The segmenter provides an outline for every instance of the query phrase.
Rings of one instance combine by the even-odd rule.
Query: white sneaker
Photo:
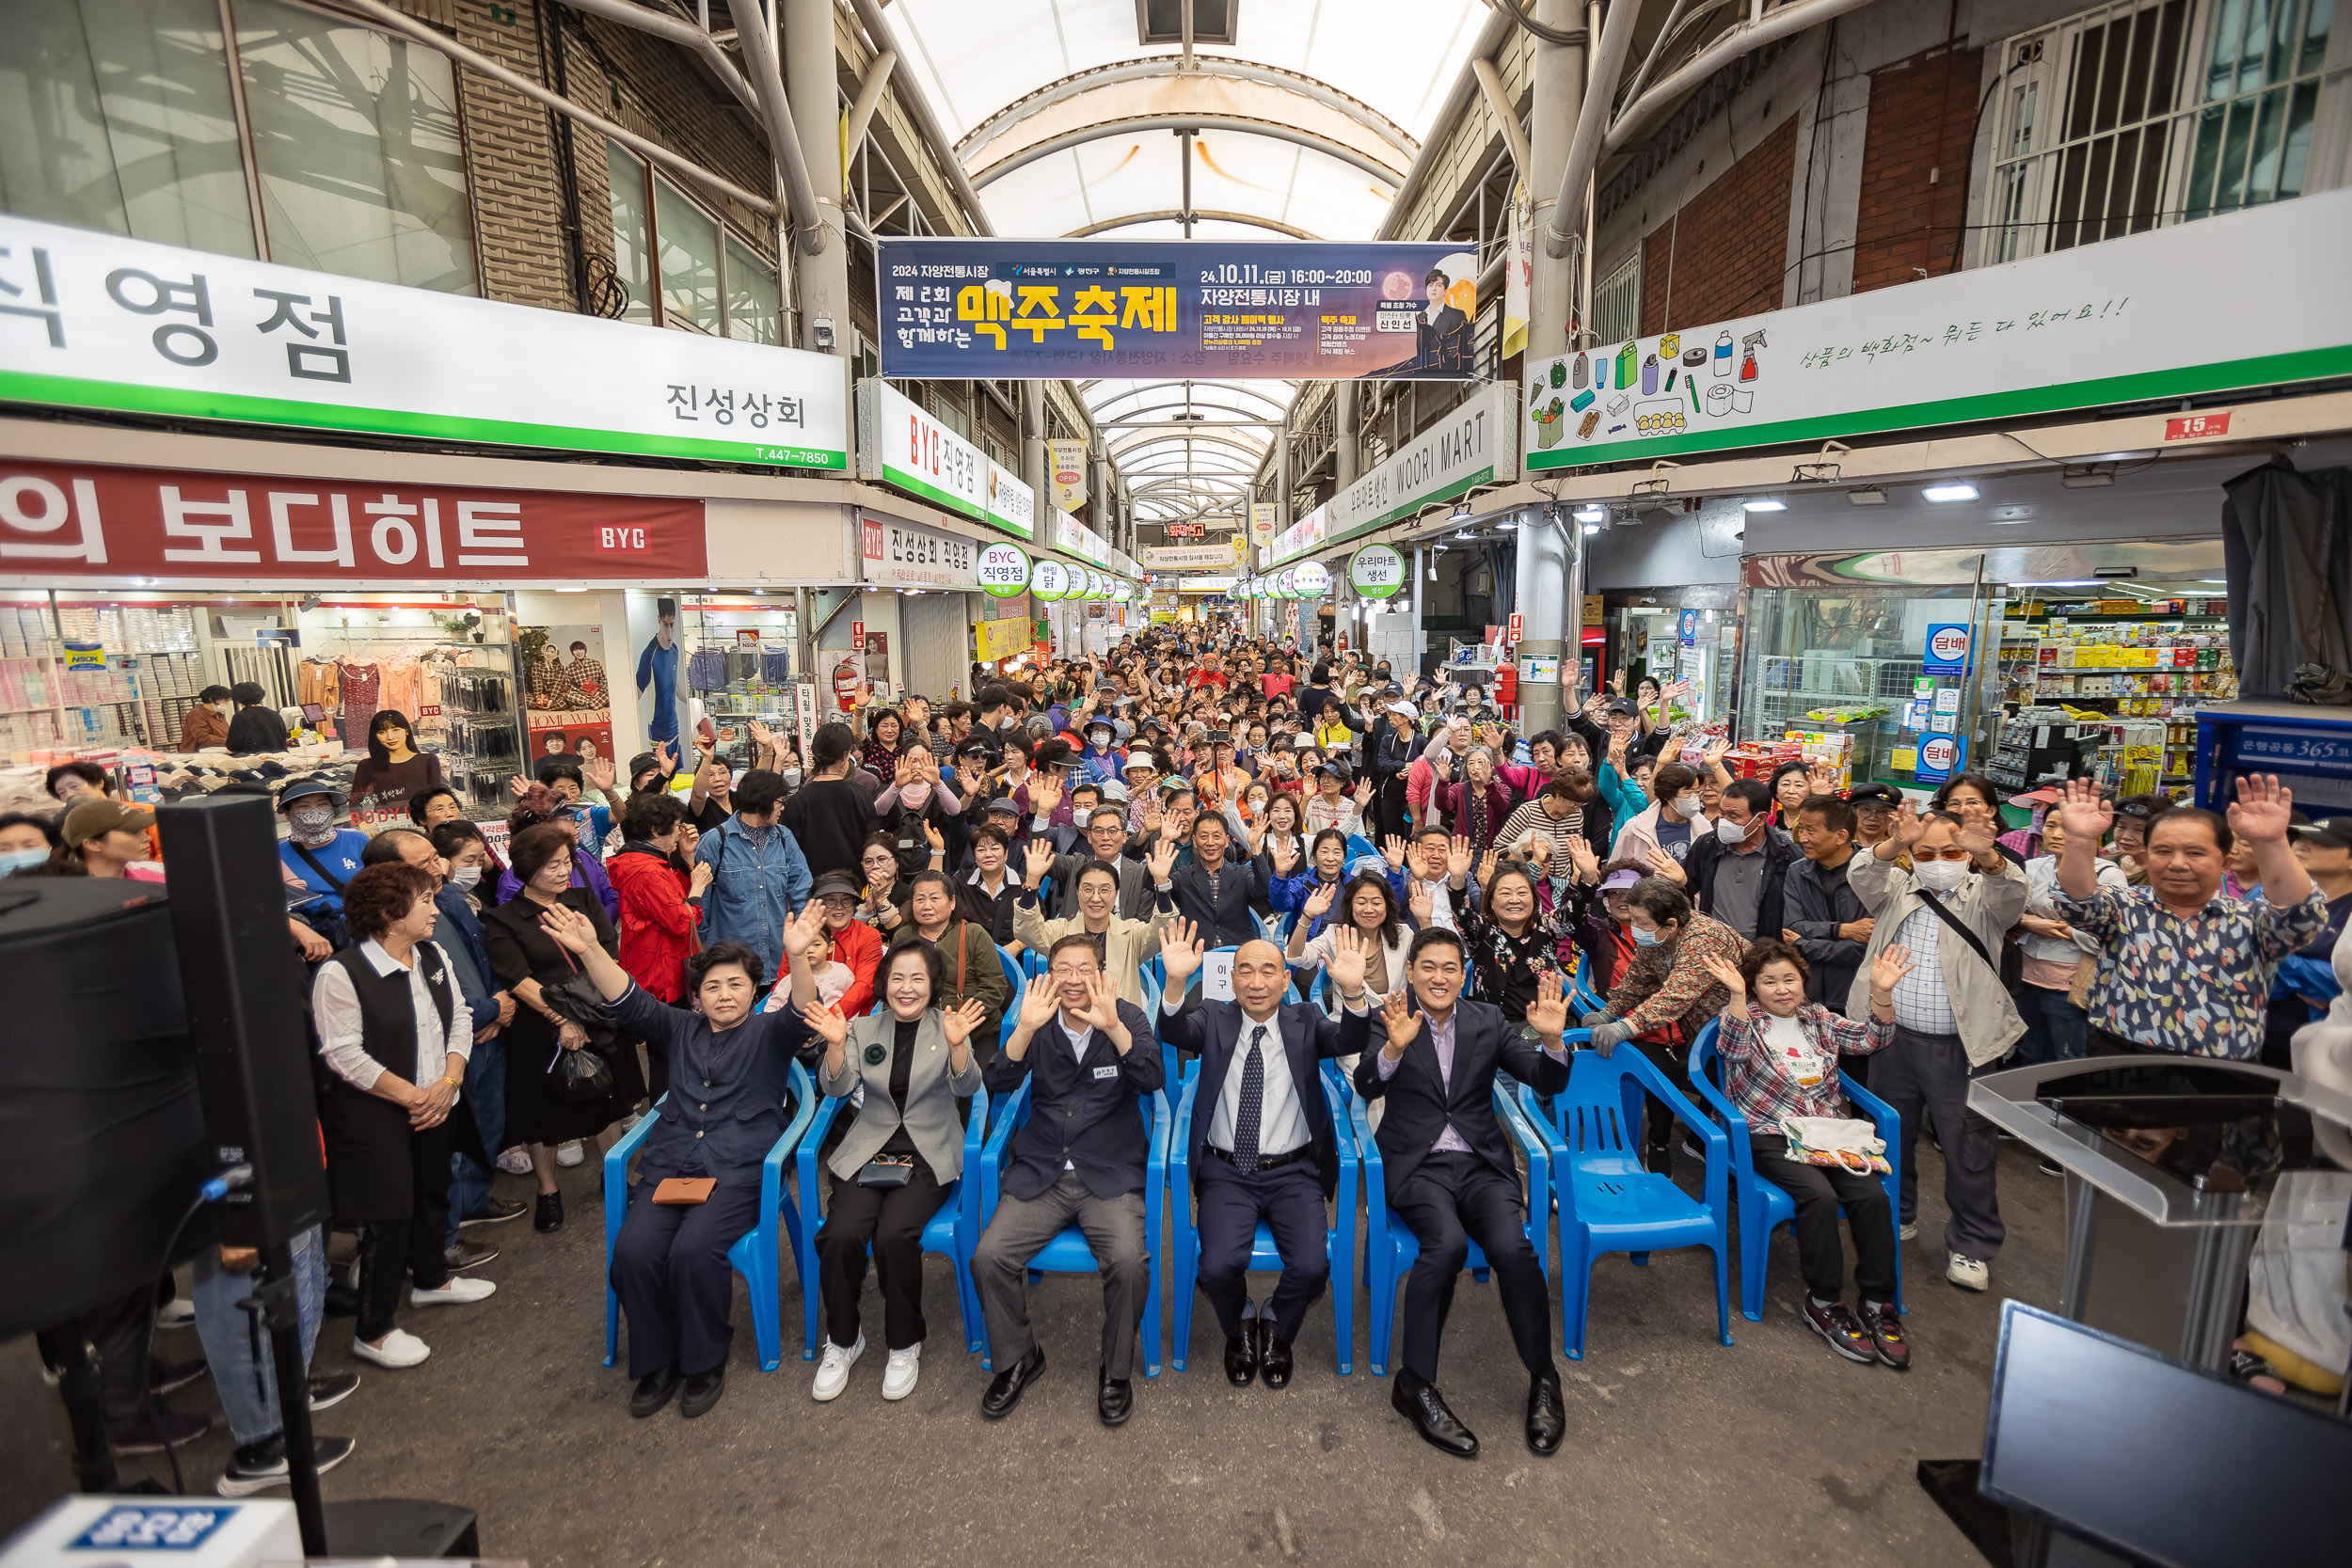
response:
[[[913,1392],[919,1375],[919,1360],[922,1346],[919,1342],[903,1350],[889,1352],[882,1385],[882,1399],[893,1402],[901,1400]]]
[[[516,1146],[501,1152],[498,1157],[496,1163],[498,1169],[511,1175],[523,1176],[532,1174],[533,1166],[527,1149],[521,1146]]]
[[[156,1327],[167,1329],[176,1329],[193,1326],[196,1321],[195,1304],[187,1298],[176,1297],[157,1309]]]
[[[812,1398],[818,1402],[832,1402],[844,1391],[850,1370],[862,1354],[866,1343],[862,1334],[851,1347],[841,1347],[828,1339],[812,1387]]]
[[[1989,1272],[1986,1263],[1954,1252],[1949,1257],[1946,1276],[1948,1282],[1962,1289],[1981,1292],[1989,1289]]]
[[[351,1354],[362,1359],[382,1367],[397,1370],[414,1367],[426,1360],[432,1352],[425,1343],[405,1330],[395,1328],[387,1335],[380,1346],[373,1346],[355,1336]]]
[[[556,1164],[563,1168],[572,1168],[580,1165],[585,1160],[583,1142],[576,1140],[559,1145],[556,1156]]]
[[[1899,1231],[1899,1237],[1900,1241],[1905,1242],[1915,1240],[1918,1232],[1916,1223],[1905,1223],[1900,1225]]]
[[[469,1304],[480,1301],[496,1292],[497,1283],[487,1279],[452,1274],[441,1288],[431,1290],[411,1287],[410,1305],[421,1307],[437,1305]]]

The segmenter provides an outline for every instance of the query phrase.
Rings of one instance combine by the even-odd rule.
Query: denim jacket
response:
[[[714,876],[705,898],[704,937],[707,944],[728,941],[743,942],[758,955],[769,976],[776,974],[782,958],[782,927],[807,901],[813,879],[804,855],[789,830],[778,825],[758,831],[761,844],[737,815],[699,839],[695,862],[714,866]]]

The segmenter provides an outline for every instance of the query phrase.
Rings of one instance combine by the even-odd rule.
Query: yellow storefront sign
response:
[[[1032,623],[1025,618],[978,622],[974,626],[976,657],[979,662],[991,663],[1013,657],[1026,650],[1031,644]]]

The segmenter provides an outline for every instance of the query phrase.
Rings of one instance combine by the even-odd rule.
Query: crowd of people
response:
[[[2352,906],[2352,816],[2304,821],[2275,780],[2246,779],[2225,813],[2070,785],[2014,798],[1964,772],[1925,800],[1796,762],[1750,779],[1671,720],[1675,686],[1592,694],[1558,728],[1527,735],[1478,688],[1431,684],[1385,661],[1187,624],[1013,678],[977,669],[969,700],[868,702],[817,728],[806,752],[758,723],[749,768],[667,740],[628,765],[548,756],[516,784],[501,852],[389,712],[370,726],[370,788],[405,793],[409,825],[369,833],[336,826],[342,800],[314,781],[278,795],[290,944],[305,963],[334,1227],[357,1236],[345,1265],[318,1233],[298,1247],[306,1350],[326,1317],[353,1316],[355,1357],[397,1371],[427,1361],[426,1307],[486,1302],[499,1225],[565,1226],[561,1172],[655,1116],[609,1271],[628,1325],[632,1414],[704,1414],[722,1397],[731,1341],[728,1248],[758,1221],[760,1163],[785,1125],[790,1064],[850,1107],[834,1124],[817,1251],[825,1335],[813,1397],[840,1398],[867,1345],[858,1298],[869,1263],[881,1284],[884,1400],[914,1390],[925,1341],[920,1237],[962,1168],[971,1096],[1030,1094],[971,1274],[993,1354],[981,1414],[1009,1416],[1046,1361],[1025,1305],[1030,1259],[1068,1225],[1082,1230],[1103,1274],[1098,1415],[1125,1422],[1148,1276],[1144,1199],[1151,1103],[1166,1089],[1162,1043],[1199,1065],[1193,1139],[1204,1292],[1224,1332],[1229,1380],[1286,1386],[1302,1317],[1320,1292],[1335,1133],[1322,1064],[1333,1060],[1372,1113],[1391,1208],[1418,1236],[1393,1404],[1430,1443],[1467,1455],[1478,1442],[1438,1392],[1438,1338],[1468,1244],[1484,1251],[1528,1374],[1527,1443],[1555,1452],[1565,1420],[1518,1174],[1487,1097],[1497,1072],[1556,1095],[1577,1049],[1639,1051],[1681,1087],[1708,1024],[1762,1175],[1794,1199],[1807,1323],[1846,1359],[1910,1365],[1892,1290],[1896,1239],[1915,1236],[1919,1132],[1942,1147],[1944,1278],[1982,1291],[2003,1241],[1993,1130],[1965,1107],[1970,1079],[2005,1064],[2148,1051],[2287,1064],[2292,1036],[2339,991],[2330,958]],[[232,1303],[250,1255],[203,1259],[192,1302],[127,1309],[106,1371],[114,1447],[152,1452],[206,1428],[151,1397],[202,1374],[147,1352],[158,1312],[194,1321],[238,1445],[220,1489],[233,1496],[284,1480],[286,1454]],[[163,879],[152,821],[102,768],[68,762],[48,776],[60,816],[0,817],[0,873]],[[1899,1112],[1901,1192],[1791,1156],[1788,1117],[1844,1117],[1841,1069]],[[1285,1265],[1269,1300],[1246,1296],[1249,1240],[1263,1219]],[[1642,1136],[1651,1171],[1693,1151],[1654,1103]],[[1232,948],[1231,1002],[1185,996],[1210,948]],[[1169,1000],[1147,1014],[1142,972],[1157,958]],[[346,1396],[348,1378],[312,1380],[314,1409]],[[498,1173],[532,1182],[531,1203],[496,1192]],[[1836,1224],[1842,1209],[1854,1244],[1851,1293]],[[231,737],[252,714],[206,709]]]

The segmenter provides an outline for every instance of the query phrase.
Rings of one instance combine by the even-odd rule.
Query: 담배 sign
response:
[[[1970,627],[1963,624],[1935,624],[1929,626],[1924,653],[1923,672],[1929,675],[1959,675],[1965,673],[1971,643]]]
[[[1939,734],[1922,736],[1918,749],[1915,778],[1920,784],[1940,784],[1947,781],[1960,767],[1964,751],[1964,741],[1953,736]]]
[[[1468,379],[1479,374],[1475,338],[1479,260],[1474,250],[1447,243],[1094,240],[887,237],[881,241],[878,270],[881,373],[884,378],[1232,377]]]

